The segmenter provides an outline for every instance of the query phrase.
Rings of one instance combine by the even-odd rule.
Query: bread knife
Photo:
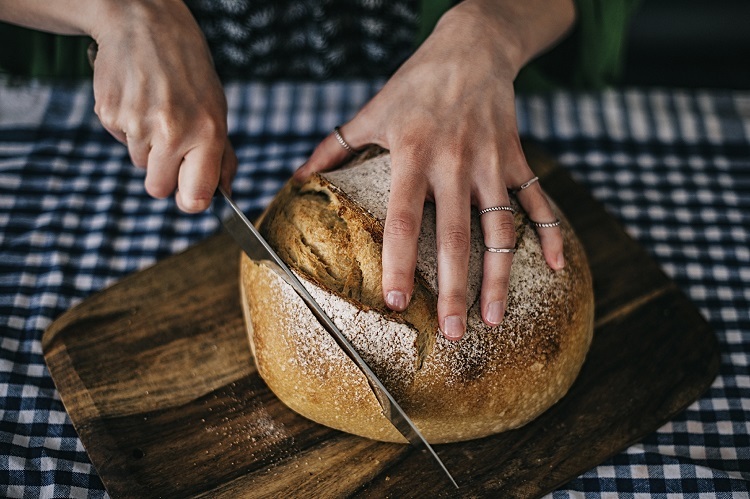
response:
[[[459,487],[435,451],[422,435],[394,398],[349,341],[316,301],[293,272],[270,246],[222,187],[219,187],[214,198],[211,209],[246,254],[255,262],[265,264],[279,275],[301,298],[322,326],[333,338],[346,354],[364,374],[382,409],[382,413],[407,440],[415,448],[427,450],[454,486]],[[228,216],[224,217],[225,207],[229,207]]]

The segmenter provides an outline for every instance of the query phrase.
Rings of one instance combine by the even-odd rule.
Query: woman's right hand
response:
[[[219,183],[228,190],[237,168],[236,157],[227,137],[227,105],[221,84],[215,71],[205,39],[191,13],[181,0],[102,2],[89,32],[99,45],[94,67],[95,111],[105,128],[118,140],[127,146],[132,161],[137,167],[146,168],[145,188],[150,195],[161,199],[176,191],[176,203],[185,212],[199,212],[208,207]]]
[[[227,137],[227,107],[225,97],[204,37],[192,15],[182,0],[69,0],[64,2],[44,0],[0,0],[0,20],[39,30],[68,35],[89,35],[98,43],[98,51],[94,67],[95,110],[105,128],[128,148],[133,164],[146,169],[145,188],[154,197],[166,197],[176,190],[176,202],[185,212],[198,212],[207,209],[219,182],[228,191],[237,168],[237,159]]]

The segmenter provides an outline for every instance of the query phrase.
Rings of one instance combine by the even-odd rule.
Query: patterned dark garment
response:
[[[419,6],[417,0],[287,0],[186,0],[204,33],[213,55],[218,72],[224,78],[274,79],[278,78],[307,79],[386,76],[392,73],[414,50],[419,26]]]

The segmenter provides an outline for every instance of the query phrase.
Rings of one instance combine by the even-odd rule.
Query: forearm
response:
[[[531,60],[554,45],[567,34],[574,25],[576,14],[573,0],[466,0],[446,13],[437,25],[435,29],[447,29],[467,23],[481,23],[481,29],[477,30],[476,45],[492,42],[498,47],[505,58],[504,62],[516,73]]]
[[[126,27],[132,31],[141,28],[147,30],[153,26],[159,26],[182,19],[188,11],[182,0],[130,0],[126,1],[112,0],[0,0],[0,20],[38,30],[65,35],[88,35],[97,40],[102,36],[112,35],[114,31],[125,31]],[[188,15],[187,20],[190,25],[194,24],[192,17]]]
[[[0,20],[37,30],[66,35],[91,35],[95,25],[94,19],[101,17],[105,0],[0,0]]]

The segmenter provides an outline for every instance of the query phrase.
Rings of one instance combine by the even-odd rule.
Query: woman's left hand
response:
[[[465,334],[471,207],[509,206],[508,189],[516,188],[534,176],[525,159],[517,131],[513,82],[527,55],[530,42],[519,33],[548,29],[536,45],[548,46],[565,32],[574,19],[571,0],[538,3],[468,0],[445,14],[430,37],[356,116],[339,130],[354,149],[374,143],[391,151],[391,187],[383,239],[383,298],[391,309],[401,311],[407,307],[413,291],[418,239],[425,199],[435,202],[438,264],[438,325],[447,339],[458,340]],[[501,324],[507,299],[512,253],[486,253],[484,259],[481,301],[482,319],[491,326]],[[493,210],[480,218],[486,247],[515,248],[515,229],[511,212]],[[342,163],[349,155],[332,133],[318,146],[308,161],[294,175],[298,181],[315,172],[333,169]],[[538,182],[518,193],[518,199],[532,220],[543,222],[555,221],[555,215]],[[546,262],[555,270],[564,267],[563,244],[559,227],[538,229]],[[554,17],[552,4],[561,9]]]

